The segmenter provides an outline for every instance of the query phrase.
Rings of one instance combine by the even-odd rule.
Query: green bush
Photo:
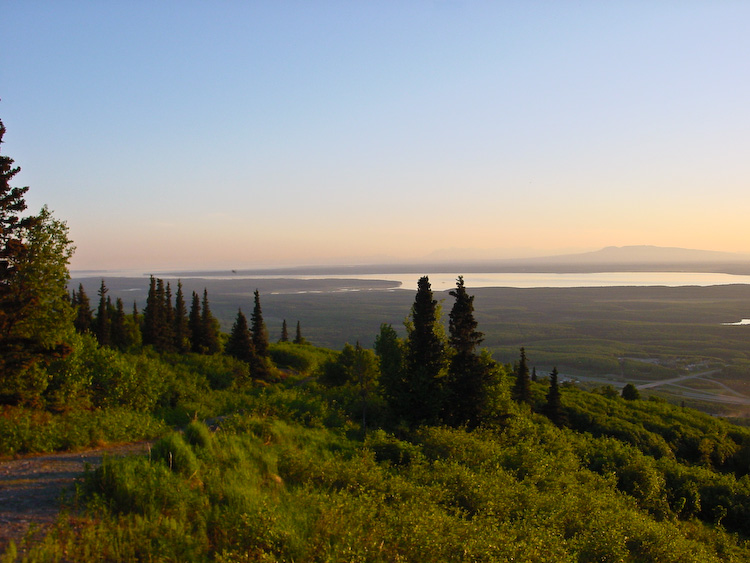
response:
[[[196,455],[180,433],[176,432],[172,432],[155,443],[151,450],[152,459],[161,461],[167,465],[171,471],[190,477],[194,475],[198,472],[199,464]]]
[[[269,345],[269,350],[270,356],[275,365],[280,368],[288,368],[307,375],[312,373],[321,365],[328,360],[333,359],[339,354],[335,351],[304,344],[296,344],[289,342],[280,342]]]
[[[192,421],[184,430],[184,439],[191,447],[210,450],[213,444],[211,432],[205,424],[197,421]]]
[[[366,446],[373,451],[376,461],[381,462],[388,462],[394,465],[407,465],[418,459],[423,458],[420,447],[412,443],[400,440],[391,435],[386,434],[383,430],[378,430],[370,436],[366,442]]]
[[[88,411],[75,411],[59,414],[19,407],[7,407],[0,407],[0,455],[8,455],[82,449],[107,444],[149,439],[162,435],[167,429],[163,423],[147,413],[136,412],[119,408]]]

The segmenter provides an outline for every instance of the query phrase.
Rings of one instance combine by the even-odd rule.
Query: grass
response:
[[[30,548],[26,561],[76,560],[97,561],[294,561],[298,562],[391,561],[499,562],[504,561],[739,561],[749,554],[732,537],[719,530],[648,513],[659,506],[660,484],[651,489],[633,488],[625,496],[609,473],[593,471],[583,462],[582,447],[601,448],[599,441],[562,431],[519,411],[504,429],[471,432],[430,426],[402,439],[378,430],[364,443],[346,437],[345,427],[311,428],[297,422],[256,414],[233,416],[226,427],[213,433],[195,423],[189,433],[168,435],[153,447],[152,456],[108,460],[87,478],[83,491],[88,513],[63,519],[41,545]],[[153,450],[180,452],[190,458],[188,465],[167,462]],[[644,457],[629,456],[647,465],[630,465],[632,479],[653,470]]]
[[[0,406],[0,455],[7,456],[19,454],[81,449],[86,447],[155,438],[167,430],[166,424],[149,414],[119,409],[106,409],[91,411],[74,411],[56,415],[51,413],[19,407]]]

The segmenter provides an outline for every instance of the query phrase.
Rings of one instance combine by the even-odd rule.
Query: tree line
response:
[[[188,310],[181,281],[177,280],[177,290],[173,297],[171,282],[151,276],[145,307],[140,314],[134,301],[132,313],[126,314],[122,298],[117,298],[113,303],[103,279],[98,292],[98,305],[94,311],[82,283],[70,295],[70,303],[76,312],[73,324],[80,334],[92,334],[100,345],[130,352],[146,345],[161,353],[196,354],[208,355],[222,353],[248,363],[254,377],[263,378],[269,374],[269,334],[263,317],[259,290],[254,291],[254,304],[250,323],[240,307],[229,335],[222,335],[218,321],[211,311],[207,288],[201,296],[193,290],[190,306]],[[279,342],[307,343],[302,334],[300,322],[297,320],[296,335],[292,341],[289,337],[286,321],[284,319]]]

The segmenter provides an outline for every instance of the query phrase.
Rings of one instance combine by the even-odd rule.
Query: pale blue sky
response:
[[[116,2],[6,0],[0,8],[0,117],[8,128],[2,150],[23,168],[16,185],[29,185],[28,202],[33,209],[45,203],[68,224],[78,249],[72,268],[141,268],[232,267],[423,258],[440,249],[469,247],[485,257],[590,250],[610,245],[646,244],[750,252],[750,1],[430,2]]]

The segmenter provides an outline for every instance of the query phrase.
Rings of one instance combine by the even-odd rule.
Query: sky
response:
[[[30,212],[47,205],[67,225],[77,248],[70,269],[252,268],[294,265],[428,260],[437,257],[498,258],[586,251],[608,246],[651,245],[750,253],[750,33],[750,2],[740,1],[358,1],[139,1],[118,2],[6,0],[0,6],[0,116],[7,129],[1,151],[22,168],[12,185],[26,186]]]

